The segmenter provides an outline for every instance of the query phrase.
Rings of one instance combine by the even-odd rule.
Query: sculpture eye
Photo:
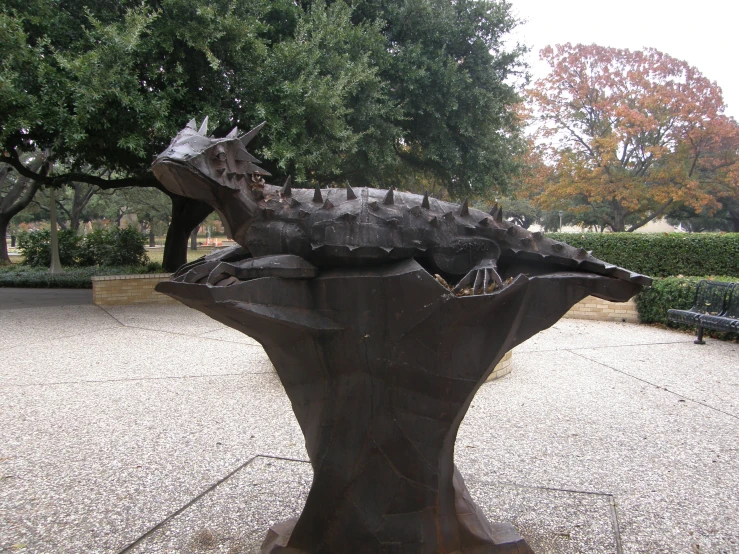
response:
[[[218,152],[215,157],[217,160],[221,161],[225,161],[227,157],[225,152]]]

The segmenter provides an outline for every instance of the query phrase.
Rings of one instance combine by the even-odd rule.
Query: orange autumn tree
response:
[[[614,231],[631,231],[681,205],[710,213],[721,207],[720,199],[736,192],[737,148],[739,144],[736,121],[724,115],[724,104],[720,88],[688,64],[653,49],[634,51],[590,45],[568,44],[543,48],[539,56],[551,67],[548,76],[537,81],[529,93],[539,148],[544,149],[549,171],[536,172],[542,177],[526,184],[532,200],[544,209],[565,210],[578,215],[585,221],[597,220]]]

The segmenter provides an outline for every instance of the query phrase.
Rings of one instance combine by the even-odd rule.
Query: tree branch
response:
[[[71,214],[69,210],[63,205],[60,199],[55,199],[55,202],[58,207],[65,213],[68,219],[71,219]]]
[[[585,141],[585,140],[580,137],[578,133],[560,119],[559,118],[558,123],[563,127],[571,134],[574,139],[585,147],[593,159],[597,159],[595,153],[589,145]]]
[[[56,187],[70,182],[77,181],[95,185],[104,190],[129,186],[136,187],[148,187],[152,186],[156,187],[158,182],[151,173],[118,179],[105,179],[85,173],[68,173],[50,177],[31,170],[24,165],[15,151],[10,151],[9,154],[0,156],[0,162],[6,163],[13,167],[19,174],[47,186],[51,186]]]
[[[673,204],[674,200],[670,199],[657,210],[646,217],[639,222],[630,227],[626,232],[632,232],[639,228],[643,226],[650,221],[662,215],[666,211],[669,206]]]
[[[31,201],[33,197],[36,193],[40,185],[37,181],[31,181],[30,185],[29,185],[24,193],[8,211],[4,214],[11,218],[24,209]]]

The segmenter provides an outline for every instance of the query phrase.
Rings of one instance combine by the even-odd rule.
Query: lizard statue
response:
[[[207,118],[198,129],[193,119],[153,163],[153,173],[170,192],[209,203],[218,213],[237,245],[182,266],[169,281],[160,282],[156,289],[257,340],[271,359],[303,432],[314,477],[300,517],[271,526],[261,548],[262,554],[408,553],[453,552],[461,554],[533,553],[531,548],[510,523],[490,523],[473,500],[453,459],[457,430],[476,393],[506,352],[554,323],[587,295],[624,302],[652,280],[606,263],[583,251],[505,221],[497,204],[490,213],[418,194],[360,187],[302,189],[265,183],[268,174],[246,148],[262,125],[241,136],[236,128],[222,139],[207,136]]]
[[[193,118],[151,165],[155,176],[170,192],[206,202],[219,213],[230,234],[239,246],[213,254],[180,268],[174,279],[226,286],[243,279],[269,275],[298,278],[314,277],[320,268],[375,266],[412,258],[434,275],[457,295],[484,295],[498,291],[520,274],[531,276],[559,272],[587,272],[647,286],[652,279],[599,260],[583,249],[575,248],[503,220],[502,209],[496,205],[489,214],[470,207],[467,200],[460,205],[412,193],[361,187],[300,189],[291,187],[290,177],[282,187],[265,183],[269,173],[256,165],[259,161],[245,149],[265,123],[240,136],[237,127],[222,139],[207,136],[207,116],[198,129]]]

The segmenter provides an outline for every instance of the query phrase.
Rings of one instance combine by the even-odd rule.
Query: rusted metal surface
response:
[[[428,553],[495,554],[532,552],[522,537],[508,523],[491,524],[474,504],[454,463],[454,446],[458,428],[478,388],[507,351],[559,320],[574,304],[589,295],[625,302],[651,280],[597,260],[588,254],[503,221],[499,207],[490,214],[423,196],[382,189],[293,189],[289,180],[281,187],[269,185],[244,146],[256,131],[239,140],[237,130],[224,139],[210,139],[192,123],[154,163],[154,172],[169,190],[207,201],[222,214],[239,245],[186,265],[156,289],[258,340],[264,346],[292,402],[314,470],[314,481],[301,517],[271,527],[263,545],[263,554]]]

